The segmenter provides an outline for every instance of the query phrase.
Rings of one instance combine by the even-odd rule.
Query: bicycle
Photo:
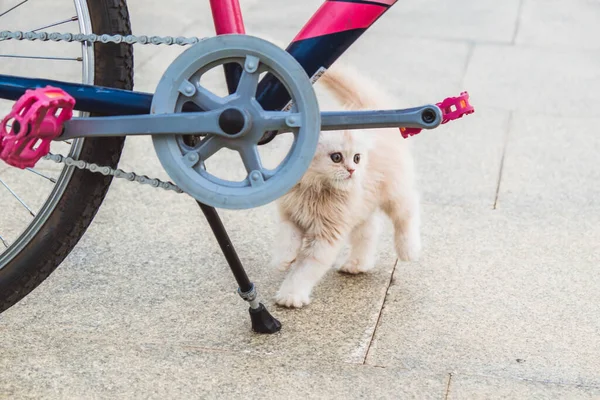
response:
[[[249,305],[252,328],[257,333],[273,333],[281,330],[281,325],[258,300],[255,286],[248,278],[215,208],[240,209],[261,206],[277,199],[299,181],[314,156],[320,130],[397,127],[405,138],[474,112],[467,91],[438,103],[402,110],[373,110],[353,112],[320,112],[312,84],[398,0],[326,0],[285,50],[265,40],[246,35],[239,0],[209,0],[216,33],[210,38],[183,37],[133,36],[126,0],[72,0],[76,16],[24,32],[5,30],[0,33],[0,42],[75,42],[81,44],[81,55],[74,59],[82,64],[82,83],[0,74],[0,99],[18,100],[1,123],[0,158],[15,170],[26,170],[53,183],[53,189],[36,213],[0,178],[0,182],[33,217],[11,242],[0,235],[5,250],[0,256],[0,312],[9,308],[33,290],[56,269],[81,238],[97,212],[114,177],[188,194],[197,201],[209,223],[238,284],[238,293]],[[133,44],[190,46],[167,67],[154,94],[133,91]],[[125,138],[129,135],[151,135],[159,160],[173,182],[153,179],[117,168]],[[224,180],[212,174],[204,162],[224,147],[240,154],[247,176],[240,181]],[[262,165],[257,148],[286,133],[294,135],[290,151],[278,167],[269,170]],[[219,97],[202,85],[201,78],[210,70],[223,67],[229,96]],[[54,179],[33,168],[42,159],[63,166],[58,178]],[[78,24],[79,34],[47,33],[41,29],[70,23]],[[20,1],[0,14],[0,24],[3,16],[19,12],[29,0]],[[68,149],[67,155],[50,152],[50,144]]]

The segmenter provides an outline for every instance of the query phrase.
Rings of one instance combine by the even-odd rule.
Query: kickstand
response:
[[[281,328],[281,323],[269,313],[265,306],[257,300],[257,293],[254,285],[249,279],[237,254],[222,222],[215,208],[199,202],[198,203],[205,216],[237,282],[238,286],[238,294],[250,304],[249,311],[253,331],[257,333],[273,333],[278,332]]]

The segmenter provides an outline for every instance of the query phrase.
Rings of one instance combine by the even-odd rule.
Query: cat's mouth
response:
[[[337,175],[339,176],[335,176],[333,179],[337,181],[343,181],[350,180],[352,177],[352,175],[347,175],[343,176]]]
[[[336,177],[334,180],[334,181],[344,183],[346,183],[352,180],[353,176],[351,175],[347,175],[349,176],[340,177]]]

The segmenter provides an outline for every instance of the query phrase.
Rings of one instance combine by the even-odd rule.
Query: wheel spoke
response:
[[[83,59],[80,57],[60,57],[38,56],[18,55],[6,54],[0,54],[0,57],[7,58],[11,58],[32,59],[55,60],[62,61],[76,61],[81,62]]]
[[[203,162],[209,158],[221,149],[223,145],[218,137],[214,136],[208,136],[200,142],[200,144],[196,150],[199,156],[201,162]]]
[[[42,29],[46,29],[52,27],[53,27],[64,24],[70,22],[77,21],[78,19],[78,17],[77,16],[73,16],[73,17],[56,22],[46,25],[42,26],[32,30],[30,30],[34,32]]]
[[[247,56],[245,62],[244,68],[241,76],[237,86],[236,93],[243,98],[248,98],[255,97],[256,95],[257,88],[260,75],[258,72],[258,66],[260,62],[259,58],[252,56]]]
[[[53,183],[56,183],[56,180],[53,178],[45,175],[31,168],[27,168],[25,169],[35,174],[48,180]]]
[[[301,115],[298,113],[294,113],[279,111],[262,111],[261,113],[263,118],[262,121],[262,128],[266,131],[277,131],[284,132],[291,131],[293,127],[300,127]]]
[[[1,17],[16,9],[17,8],[22,5],[29,1],[30,0],[24,0],[19,3],[5,11],[1,13],[0,12],[0,17]]]
[[[13,195],[30,214],[31,216],[35,217],[36,215],[31,209],[15,192],[1,179],[0,180],[0,184],[1,184]]]
[[[247,172],[250,173],[253,171],[258,171],[262,173],[263,168],[257,146],[253,145],[252,147],[248,148],[244,148],[243,150],[239,150],[240,155]]]
[[[222,98],[216,95],[212,92],[200,85],[196,85],[196,93],[189,99],[194,103],[200,107],[205,111],[213,110],[221,107],[224,102]]]

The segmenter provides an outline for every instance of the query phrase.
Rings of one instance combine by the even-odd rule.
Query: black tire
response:
[[[32,291],[54,271],[76,245],[92,221],[106,194],[113,176],[105,176],[85,170],[75,169],[62,196],[44,224],[32,239],[16,256],[0,269],[0,313],[16,303]],[[94,83],[98,85],[133,90],[133,50],[131,44],[95,43],[94,48]],[[87,0],[93,32],[100,34],[132,34],[126,0]],[[125,137],[86,139],[83,145],[80,158],[89,162],[116,167],[125,141]]]

